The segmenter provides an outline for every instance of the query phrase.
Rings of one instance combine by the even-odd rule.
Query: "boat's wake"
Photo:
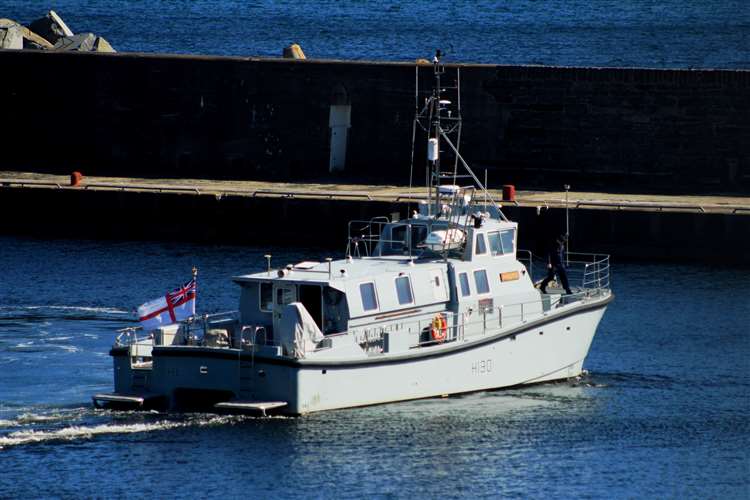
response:
[[[0,306],[0,321],[9,322],[20,320],[24,322],[33,321],[56,320],[134,320],[133,312],[119,308],[103,306],[102,307],[65,305],[20,305],[18,306]]]
[[[671,387],[675,381],[669,377],[657,374],[618,372],[599,372],[587,373],[581,378],[580,383],[592,387],[615,387],[642,388],[646,389]]]
[[[49,413],[23,413],[11,419],[0,420],[0,450],[22,445],[57,442],[65,442],[85,440],[104,435],[122,435],[166,431],[179,428],[233,425],[249,419],[262,418],[248,415],[184,414],[171,416],[163,413],[125,412],[114,412],[106,410],[95,410],[87,408],[78,408],[74,410]],[[95,422],[105,418],[110,421],[103,423]],[[12,432],[2,435],[3,430]],[[81,422],[74,425],[69,425],[77,421]],[[280,418],[278,417],[261,417],[265,418]]]
[[[0,418],[0,428],[10,428],[26,426],[37,424],[48,424],[66,421],[79,420],[82,415],[71,412],[60,413],[62,412],[54,412],[56,413],[48,414],[22,413],[14,418],[6,420]]]
[[[115,434],[126,434],[148,432],[170,429],[186,425],[176,422],[172,422],[164,420],[150,423],[120,424],[104,424],[92,426],[71,426],[53,430],[36,430],[32,429],[13,432],[5,436],[0,437],[0,449],[13,446],[54,441],[71,441],[91,438],[98,435]]]
[[[5,306],[0,306],[0,309],[31,310],[48,310],[71,311],[116,314],[130,314],[130,311],[112,307],[99,307],[77,306],[55,305],[32,305],[30,306],[15,306],[11,307]]]

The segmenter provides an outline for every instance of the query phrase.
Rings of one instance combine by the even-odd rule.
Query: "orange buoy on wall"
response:
[[[70,180],[70,185],[73,186],[79,186],[83,178],[83,176],[80,172],[76,171],[75,171],[71,173]]]
[[[503,201],[515,201],[515,186],[513,185],[503,185],[502,194],[503,192]]]

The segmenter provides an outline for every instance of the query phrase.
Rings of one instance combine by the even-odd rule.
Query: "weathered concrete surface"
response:
[[[44,38],[25,27],[19,23],[10,19],[2,18],[0,21],[0,30],[12,26],[20,26],[23,39],[23,49],[52,49],[52,44]]]
[[[15,78],[0,81],[0,107],[21,120],[17,131],[3,131],[5,168],[64,174],[78,168],[92,175],[295,180],[327,178],[334,182],[408,184],[410,166],[415,70],[414,64],[129,54],[98,54],[1,51],[0,66]],[[463,153],[481,178],[487,169],[492,184],[513,183],[520,189],[558,187],[565,183],[590,191],[689,193],[750,192],[750,71],[527,67],[462,65]],[[331,143],[330,108],[342,95],[352,111],[343,173],[328,174]],[[56,102],[57,112],[72,119],[65,127],[36,131],[34,148],[25,148],[27,131],[49,119],[48,102]],[[417,144],[414,179],[424,178],[424,144]],[[422,66],[422,85],[427,86],[432,68]],[[49,79],[48,74],[68,74],[64,81]]]
[[[19,50],[23,48],[23,33],[22,26],[9,20],[3,19],[0,22],[0,49],[8,49]]]
[[[71,51],[90,51],[94,50],[95,43],[97,39],[96,35],[92,33],[83,33],[70,36],[67,36],[59,38],[53,47],[54,50]]]
[[[29,234],[41,237],[133,238],[189,240],[215,243],[286,244],[305,249],[309,247],[344,248],[347,222],[353,219],[365,220],[398,211],[403,215],[415,207],[405,196],[409,190],[402,186],[310,185],[226,181],[104,178],[85,176],[82,187],[68,187],[70,177],[0,172],[0,212],[14,216],[0,217],[0,234]],[[631,201],[667,205],[679,203],[674,197],[639,196],[569,193],[572,249],[608,253],[620,259],[677,260],[748,264],[750,260],[750,197],[697,197],[687,200],[691,205],[703,204],[705,211],[687,207],[658,210],[655,206],[615,209],[616,205]],[[564,200],[560,193],[521,193],[519,206],[506,205],[503,210],[511,219],[520,222],[520,246],[541,253],[550,234],[563,230],[565,217]],[[574,206],[572,200],[585,201],[590,198],[610,200],[615,206]],[[162,217],[153,216],[165,212],[187,214],[165,225]],[[547,200],[549,208],[537,212],[541,199]],[[55,208],[51,210],[38,210],[40,206]]]
[[[299,44],[292,44],[282,50],[282,55],[284,58],[293,59],[307,59]]]
[[[60,38],[74,36],[73,32],[56,12],[51,9],[45,16],[34,21],[27,28],[36,33],[48,41],[52,44],[55,44]]]
[[[93,47],[93,51],[98,52],[115,53],[116,51],[109,43],[107,40],[100,36],[97,36],[96,40]]]
[[[24,45],[23,49],[34,49],[41,50],[50,49],[54,46],[50,42],[45,39],[27,28],[23,27]]]

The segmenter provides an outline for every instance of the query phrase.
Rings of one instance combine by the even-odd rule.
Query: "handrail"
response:
[[[579,252],[566,252],[566,273],[571,284],[579,283],[581,288],[588,290],[598,288],[603,288],[608,289],[610,286],[610,256],[606,254]],[[517,253],[525,253],[529,255],[529,262],[533,264],[534,259],[544,263],[544,260],[539,258],[529,251],[518,249]],[[529,267],[529,273],[533,282],[542,278],[534,276],[533,267]],[[526,259],[519,259],[523,264]]]
[[[666,209],[679,210],[697,210],[702,213],[706,212],[704,207],[700,205],[685,204],[679,203],[664,204],[656,202],[648,202],[628,201],[624,200],[615,202],[592,200],[581,200],[576,202],[575,208],[579,208],[582,206],[597,206],[615,208],[618,210],[622,210],[624,208],[646,208],[655,209],[659,211]]]
[[[234,310],[232,311],[225,311],[214,313],[192,316],[184,320],[174,323],[185,327],[185,333],[187,338],[189,338],[193,325],[197,324],[200,320],[203,324],[204,331],[209,327],[209,322],[215,322],[222,319],[237,319],[239,311]],[[145,332],[142,326],[138,325],[116,330],[115,346],[122,347],[132,345],[144,340],[153,338],[153,331],[146,332],[148,335],[139,337],[137,332]]]

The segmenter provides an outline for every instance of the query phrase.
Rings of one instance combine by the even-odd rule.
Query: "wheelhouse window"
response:
[[[378,305],[375,287],[374,283],[370,282],[360,284],[360,292],[362,301],[363,311],[369,311],[378,309]]]
[[[479,255],[486,254],[487,248],[484,233],[480,233],[476,235],[475,244],[475,255]]]
[[[502,244],[503,252],[506,254],[512,254],[514,248],[515,230],[512,229],[508,230],[504,230],[500,232],[500,236]]]
[[[428,235],[427,227],[424,225],[412,225],[411,230],[411,243],[412,251],[418,250],[418,245],[424,241]]]
[[[390,224],[384,231],[382,237],[374,254],[383,255],[402,255],[420,250],[420,244],[422,244],[428,235],[428,227],[424,224]]]
[[[273,307],[273,287],[272,283],[261,282],[259,286],[259,307],[261,311],[271,312]]]
[[[466,296],[470,295],[471,291],[470,290],[469,281],[467,273],[464,272],[459,274],[459,282],[462,296]]]
[[[496,231],[488,233],[489,245],[493,256],[513,253],[514,246],[515,230],[511,229],[510,230]]]
[[[500,235],[498,231],[495,231],[488,233],[489,244],[493,256],[500,255],[503,253],[502,243],[501,240]]]
[[[475,270],[474,273],[475,282],[478,294],[485,294],[490,292],[489,284],[486,272],[485,270]]]
[[[391,227],[391,236],[390,240],[386,246],[390,251],[389,253],[395,254],[399,254],[403,252],[407,247],[407,225],[402,225]]]
[[[404,305],[413,303],[413,296],[409,276],[403,276],[401,277],[397,277],[395,281],[398,300],[399,304]]]

